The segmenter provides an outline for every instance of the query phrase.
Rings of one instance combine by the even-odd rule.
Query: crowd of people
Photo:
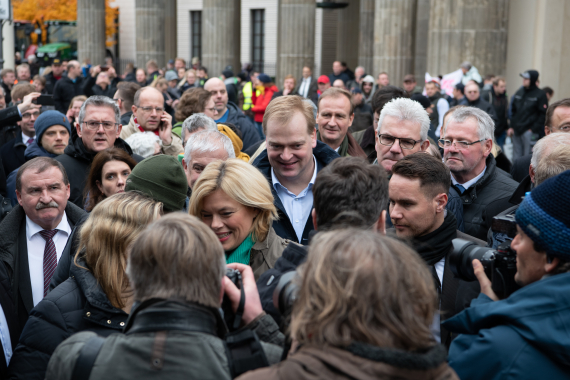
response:
[[[420,86],[412,74],[406,75],[400,87],[391,84],[387,71],[372,77],[363,66],[351,71],[344,62],[334,62],[331,75],[314,76],[310,67],[303,67],[301,79],[287,74],[280,89],[270,76],[245,65],[237,76],[231,66],[211,76],[196,57],[189,66],[179,57],[161,68],[154,60],[118,76],[111,61],[101,66],[56,60],[32,77],[29,64],[1,70],[0,129],[0,379],[187,379],[565,379],[570,375],[570,294],[564,291],[570,282],[570,202],[564,195],[570,183],[570,98],[549,103],[552,92],[540,89],[537,70],[521,72],[522,86],[509,100],[505,78],[489,75],[483,78],[469,62],[462,63],[463,77],[450,94],[443,93],[437,77]],[[516,283],[517,290],[507,295],[497,289],[490,262],[512,250],[517,258],[506,281]],[[492,254],[458,262],[458,245],[466,243]],[[515,149],[512,162],[502,150],[508,135]],[[509,220],[510,233],[494,221]],[[472,272],[476,282],[461,276],[461,270]],[[37,103],[51,94],[52,103]]]

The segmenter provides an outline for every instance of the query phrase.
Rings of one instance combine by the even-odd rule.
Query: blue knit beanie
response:
[[[565,260],[570,260],[570,199],[567,195],[570,184],[570,169],[544,182],[535,188],[530,194],[526,196],[516,213],[516,221],[519,226],[531,239],[535,244],[538,250],[545,251],[548,255],[558,257]]]
[[[41,147],[41,139],[46,130],[50,127],[56,125],[61,125],[65,127],[71,135],[71,129],[70,124],[66,116],[60,112],[55,110],[49,110],[42,113],[36,120],[34,124],[34,127],[36,135],[36,140]]]
[[[269,75],[263,73],[258,75],[258,80],[263,83],[265,84],[267,83],[271,83],[271,77],[270,79]]]

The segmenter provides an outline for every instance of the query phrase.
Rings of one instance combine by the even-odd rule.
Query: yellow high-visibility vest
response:
[[[246,83],[242,90],[244,98],[243,109],[245,111],[249,110],[252,106],[252,96],[253,92],[252,83],[251,81]]]

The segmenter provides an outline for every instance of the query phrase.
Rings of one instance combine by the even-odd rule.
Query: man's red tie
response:
[[[57,266],[57,255],[55,245],[52,239],[58,230],[43,230],[39,232],[46,242],[44,252],[43,262],[44,284],[44,297],[46,296],[49,289],[49,284]]]

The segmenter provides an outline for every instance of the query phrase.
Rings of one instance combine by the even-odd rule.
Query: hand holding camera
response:
[[[241,273],[242,283],[245,299],[244,309],[242,319],[242,324],[247,325],[264,312],[263,311],[258,291],[253,272],[250,266],[236,263],[226,265],[228,268],[239,271]],[[235,314],[237,310],[241,299],[241,291],[226,275],[223,280],[224,292],[231,302],[232,310]]]

